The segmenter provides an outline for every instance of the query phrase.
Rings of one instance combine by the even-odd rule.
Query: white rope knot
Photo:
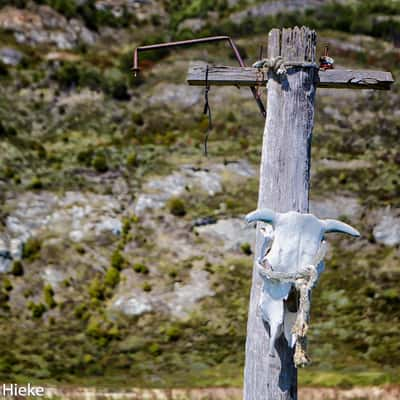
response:
[[[294,363],[296,367],[304,366],[308,364],[310,360],[307,354],[307,333],[309,326],[311,291],[318,279],[318,272],[317,268],[319,264],[323,259],[326,253],[327,245],[325,241],[322,241],[320,247],[311,264],[302,267],[298,272],[290,273],[274,271],[265,257],[257,263],[259,274],[264,278],[282,283],[292,283],[299,292],[299,306],[295,322],[292,331],[296,341],[294,357]]]
[[[290,61],[285,61],[282,56],[276,56],[278,57],[265,58],[261,60],[256,61],[252,66],[253,68],[270,70],[276,73],[281,78],[287,75],[287,67],[303,67],[314,68],[319,69],[319,66],[315,63],[300,62]]]

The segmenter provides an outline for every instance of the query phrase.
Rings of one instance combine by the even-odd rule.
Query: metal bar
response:
[[[139,52],[155,50],[165,48],[177,47],[184,46],[188,46],[196,44],[208,43],[226,40],[229,44],[233,51],[238,62],[241,67],[245,67],[245,64],[236,45],[232,39],[228,36],[215,36],[211,37],[206,37],[202,38],[179,41],[162,43],[156,44],[137,47],[134,52],[133,59],[133,70],[135,77],[140,70],[139,65]],[[255,86],[251,86],[250,89],[262,115],[265,120],[266,115],[266,111],[264,105],[258,95],[257,90]]]

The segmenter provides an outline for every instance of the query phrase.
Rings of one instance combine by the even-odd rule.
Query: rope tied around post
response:
[[[281,283],[293,283],[299,294],[299,304],[296,319],[293,327],[292,332],[296,340],[294,358],[294,363],[296,367],[304,366],[308,364],[310,360],[307,354],[307,332],[309,327],[311,291],[318,279],[318,272],[317,267],[323,259],[327,250],[327,243],[323,241],[311,264],[305,266],[299,271],[295,273],[290,273],[275,271],[265,258],[257,262],[258,270],[262,277],[273,281],[277,281]]]
[[[281,78],[285,77],[289,68],[293,67],[310,68],[314,68],[319,70],[319,65],[313,62],[305,62],[285,61],[281,55],[276,57],[268,58],[264,58],[255,62],[251,67],[261,70],[263,69],[274,72]]]

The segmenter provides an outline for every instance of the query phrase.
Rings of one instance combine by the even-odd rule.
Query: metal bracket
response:
[[[132,71],[136,77],[140,70],[139,65],[139,52],[155,50],[166,48],[186,46],[190,46],[196,44],[208,43],[220,41],[227,41],[232,49],[238,62],[241,67],[245,67],[246,66],[243,60],[237,47],[231,37],[227,36],[215,36],[211,37],[207,37],[195,39],[180,41],[162,43],[144,46],[137,47],[134,52],[133,59],[133,66]],[[255,86],[251,86],[250,89],[255,100],[262,115],[264,120],[266,116],[266,111],[264,105],[258,95],[257,90]]]

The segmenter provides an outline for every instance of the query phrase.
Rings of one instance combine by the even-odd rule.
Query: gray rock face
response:
[[[8,200],[8,204],[13,208],[6,220],[6,232],[11,239],[10,244],[10,250],[12,257],[17,258],[21,256],[23,243],[30,237],[49,230],[62,237],[68,237],[74,241],[80,241],[87,237],[97,236],[107,231],[118,236],[121,232],[122,226],[120,218],[121,205],[113,196],[76,192],[68,192],[62,197],[44,191],[40,193],[26,192],[14,199]]]
[[[269,15],[271,16],[283,12],[291,12],[308,8],[315,8],[321,6],[326,1],[322,0],[284,0],[282,1],[270,1],[255,5],[243,11],[235,13],[230,16],[231,21],[235,23],[241,23],[245,18],[250,17],[261,17]]]
[[[128,316],[137,316],[149,312],[153,311],[153,306],[148,296],[136,294],[136,295],[121,296],[113,303],[112,308]]]
[[[164,299],[170,311],[171,315],[179,319],[182,319],[188,316],[188,314],[194,307],[197,302],[202,299],[209,296],[214,296],[215,293],[210,289],[209,285],[208,274],[206,271],[192,270],[190,275],[192,281],[185,285],[181,285],[180,283],[175,283],[174,291],[171,297],[165,296]]]
[[[230,174],[235,178],[246,178],[254,176],[256,173],[253,167],[244,159],[239,161],[226,164],[217,164],[211,165],[206,169],[196,168],[192,166],[184,166],[170,175],[150,181],[144,187],[144,192],[138,196],[135,207],[135,214],[141,214],[147,209],[159,209],[165,206],[166,202],[172,197],[183,195],[188,190],[198,189],[212,196],[222,191],[222,179],[226,174]]]
[[[0,273],[6,273],[10,271],[11,269],[12,257],[8,247],[6,241],[0,238]]]
[[[390,215],[383,215],[378,224],[374,227],[373,231],[373,235],[376,242],[381,243],[388,246],[394,246],[400,244],[400,216]]]
[[[169,106],[174,107],[186,109],[191,107],[200,102],[202,95],[202,89],[197,87],[191,87],[187,85],[169,84],[161,83],[156,86],[154,90],[155,95],[151,96],[149,99],[149,103],[152,105],[160,105],[160,104]]]
[[[235,251],[239,250],[241,245],[245,243],[249,243],[254,251],[255,237],[256,232],[253,226],[247,224],[244,219],[236,218],[232,218],[230,219],[220,220],[214,224],[202,226],[195,228],[200,235],[212,240],[216,239],[222,242],[224,250]]]
[[[193,32],[197,32],[199,31],[205,26],[206,22],[204,19],[198,18],[189,18],[180,23],[178,28],[180,31],[185,29],[189,30]]]
[[[14,66],[18,65],[21,61],[23,57],[23,54],[19,51],[12,48],[4,47],[0,49],[0,60],[5,64]]]
[[[25,9],[19,9],[12,7],[4,7],[0,12],[0,27],[13,32],[17,43],[23,43],[35,46],[41,44],[52,44],[61,49],[71,49],[82,43],[89,45],[93,45],[96,39],[96,35],[85,27],[80,21],[73,19],[67,21],[65,17],[58,13],[48,6],[39,6],[33,11]]]
[[[149,312],[156,311],[166,313],[177,319],[183,319],[187,317],[189,313],[196,307],[196,303],[204,298],[215,294],[210,288],[208,276],[208,272],[201,270],[192,270],[190,274],[190,281],[186,284],[175,283],[174,290],[170,292],[156,293],[145,293],[134,290],[132,294],[132,288],[128,288],[130,293],[119,294],[112,303],[110,308],[114,311],[120,312],[128,316],[138,316]]]
[[[43,279],[53,287],[57,286],[65,280],[66,276],[63,272],[58,270],[55,267],[49,266],[44,269],[44,271],[42,275]]]
[[[310,212],[314,214],[319,218],[329,218],[340,219],[341,216],[345,216],[351,218],[357,218],[360,216],[362,209],[358,202],[355,198],[341,196],[335,196],[335,197],[323,199],[313,200],[310,201]]]

